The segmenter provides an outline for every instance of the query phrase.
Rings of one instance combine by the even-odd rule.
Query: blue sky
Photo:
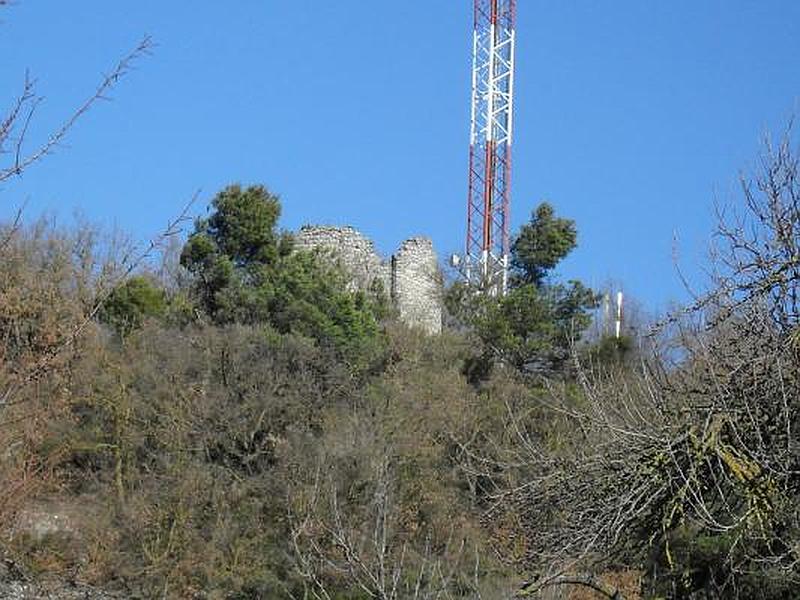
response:
[[[236,0],[231,2],[98,1],[21,0],[4,12],[0,30],[1,105],[8,106],[27,69],[38,79],[38,92],[46,97],[31,136],[42,135],[95,87],[99,77],[146,33],[159,45],[113,93],[113,102],[99,104],[73,131],[65,148],[1,189],[0,219],[26,200],[29,218],[48,211],[67,221],[76,209],[101,226],[121,226],[142,241],[157,233],[195,191],[201,190],[199,214],[216,191],[230,182],[263,183],[283,198],[283,227],[294,229],[305,223],[349,223],[365,231],[386,254],[412,234],[429,234],[442,256],[462,248],[465,223],[471,32],[471,0],[437,0],[409,2]],[[596,285],[612,277],[653,310],[685,297],[673,265],[673,238],[677,235],[681,261],[691,276],[697,276],[712,227],[712,200],[735,201],[737,172],[753,165],[763,134],[781,129],[800,99],[800,3],[792,0],[558,1],[522,0],[518,8],[517,95],[512,212],[515,229],[544,198],[578,223],[580,248],[559,268],[560,275]]]

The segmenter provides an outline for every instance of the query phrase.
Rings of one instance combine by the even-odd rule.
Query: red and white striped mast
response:
[[[469,283],[493,295],[504,295],[508,285],[511,170],[511,153],[512,141],[516,0],[474,0],[474,24],[470,158],[466,250],[464,273]]]

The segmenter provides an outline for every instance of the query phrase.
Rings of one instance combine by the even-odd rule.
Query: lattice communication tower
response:
[[[471,129],[466,249],[463,271],[468,282],[494,295],[505,294],[508,282],[511,172],[516,0],[474,0],[474,24]]]

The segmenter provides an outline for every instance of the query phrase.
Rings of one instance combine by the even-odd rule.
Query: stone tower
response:
[[[391,257],[391,284],[392,298],[402,320],[409,325],[417,326],[430,333],[437,334],[441,332],[442,320],[442,281],[438,265],[438,259],[430,239],[425,237],[415,237],[403,242],[398,251]]]

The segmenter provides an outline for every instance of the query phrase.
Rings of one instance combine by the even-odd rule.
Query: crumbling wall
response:
[[[295,236],[295,247],[302,250],[320,249],[330,254],[332,258],[339,260],[344,268],[351,277],[354,289],[369,289],[375,280],[380,281],[386,293],[391,292],[390,267],[383,261],[376,251],[372,241],[354,228],[347,226],[342,227],[328,226],[317,226],[305,225]]]
[[[404,242],[392,258],[392,298],[402,320],[409,325],[420,328],[430,334],[437,334],[441,332],[442,320],[442,282],[438,264],[438,259],[430,239],[423,237],[414,237]]]
[[[432,334],[440,334],[442,323],[442,283],[438,265],[438,259],[430,239],[422,237],[415,237],[405,241],[397,252],[388,260],[382,260],[376,251],[372,241],[352,227],[318,226],[306,225],[295,236],[295,247],[302,250],[321,249],[339,262],[350,275],[354,289],[369,289],[377,279],[386,293],[390,295],[401,320],[408,325]]]

